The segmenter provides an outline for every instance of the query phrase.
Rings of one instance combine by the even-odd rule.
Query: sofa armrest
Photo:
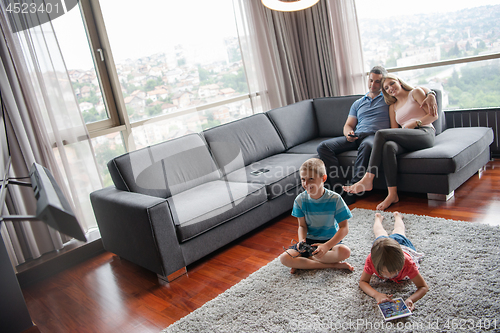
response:
[[[171,213],[166,199],[135,193],[118,190],[114,187],[109,187],[91,193],[90,197],[105,249],[121,257],[156,273],[161,276],[167,276],[186,266],[171,217]]]

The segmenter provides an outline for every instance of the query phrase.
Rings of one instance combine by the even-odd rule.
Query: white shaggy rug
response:
[[[332,269],[308,271],[299,271],[294,275],[276,259],[203,306],[171,325],[161,332],[229,332],[380,332],[500,332],[500,228],[481,224],[405,214],[406,234],[419,252],[424,252],[425,256],[420,265],[420,271],[431,290],[417,303],[413,316],[385,323],[380,314],[375,301],[360,290],[358,284],[365,260],[374,238],[372,228],[375,211],[360,209],[352,209],[353,218],[349,220],[349,233],[343,243],[350,247],[352,253],[348,261],[356,267],[353,273]],[[372,276],[372,286],[382,292],[391,293],[404,299],[416,290],[411,282],[399,284],[383,282]],[[384,227],[391,234],[394,221],[392,213],[384,212]]]

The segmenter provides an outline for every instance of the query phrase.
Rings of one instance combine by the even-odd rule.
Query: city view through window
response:
[[[131,122],[142,120],[156,116],[225,99],[229,97],[248,93],[235,26],[231,0],[219,0],[216,12],[213,3],[200,2],[195,6],[184,4],[160,3],[156,1],[144,1],[139,7],[134,3],[120,2],[120,11],[116,10],[116,1],[102,1],[101,6],[128,115]],[[90,57],[82,61],[81,54],[76,55],[72,50],[74,43],[62,48],[68,61],[68,68],[85,122],[90,123],[107,118],[96,74]],[[225,107],[205,115],[207,124],[214,125],[228,117]],[[59,33],[63,33],[69,22],[65,22]],[[69,14],[78,15],[76,11],[68,14],[67,21],[76,22],[70,19]]]
[[[410,66],[452,59],[496,53],[500,52],[500,1],[420,1],[416,4],[408,2],[377,1],[375,8],[372,1],[356,0],[366,72],[375,65],[382,65],[387,68]],[[460,64],[397,72],[399,76],[410,84],[440,89],[443,93],[443,109],[456,109],[494,107],[500,106],[500,58],[478,62]]]

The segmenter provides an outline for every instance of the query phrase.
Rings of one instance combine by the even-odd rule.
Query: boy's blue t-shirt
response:
[[[308,195],[307,191],[302,192],[295,199],[292,212],[292,216],[297,217],[304,217],[307,225],[307,238],[318,240],[329,240],[335,235],[339,228],[338,223],[343,221],[352,217],[352,214],[340,195],[335,192],[325,188],[325,193],[320,199],[313,199]]]

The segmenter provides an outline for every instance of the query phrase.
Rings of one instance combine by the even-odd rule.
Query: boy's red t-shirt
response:
[[[403,251],[405,259],[405,262],[403,268],[395,278],[389,280],[399,283],[406,280],[410,280],[416,277],[419,273],[417,266],[413,260],[410,255]],[[372,275],[374,274],[380,278],[384,280],[387,280],[378,275],[375,269],[371,258],[371,254],[369,254],[365,262],[364,270],[367,274]]]

